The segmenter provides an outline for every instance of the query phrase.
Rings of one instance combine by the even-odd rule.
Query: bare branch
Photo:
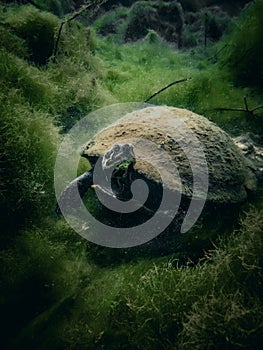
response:
[[[245,112],[250,112],[251,114],[251,111],[241,108],[231,108],[217,107],[219,108],[215,108],[212,110],[219,111],[230,111]]]
[[[251,113],[252,111],[252,113],[259,109],[263,108],[263,105],[260,105],[250,110]]]
[[[152,95],[143,102],[146,103],[148,102],[154,97],[160,93],[164,91],[172,86],[176,84],[190,80],[192,78],[187,78],[179,80],[173,82],[169,84],[163,88],[159,90]]]
[[[223,107],[215,108],[212,110],[219,111],[231,111],[242,112],[250,114],[253,116],[254,116],[254,112],[259,109],[263,108],[263,105],[260,105],[255,107],[251,109],[249,109],[247,101],[247,97],[245,95],[244,98],[245,109],[243,108],[225,108]]]
[[[245,107],[247,112],[249,112],[249,110],[246,96],[244,96],[244,101]]]
[[[92,1],[85,5],[81,6],[81,8],[77,11],[74,12],[71,16],[67,18],[62,21],[58,30],[58,32],[56,40],[54,46],[52,58],[55,60],[57,55],[59,42],[60,40],[62,31],[65,24],[70,22],[77,18],[77,17],[81,15],[86,11],[91,8],[93,8],[93,11],[96,12],[102,4],[106,3],[109,0],[94,0],[96,1]]]

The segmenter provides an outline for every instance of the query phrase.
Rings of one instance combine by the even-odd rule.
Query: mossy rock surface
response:
[[[247,190],[254,190],[256,186],[256,178],[250,168],[251,166],[248,161],[238,149],[229,135],[220,128],[206,118],[185,109],[163,106],[156,106],[146,108],[129,113],[116,123],[102,130],[87,146],[85,153],[90,156],[101,156],[116,143],[126,143],[127,140],[138,148],[146,139],[153,143],[153,147],[149,146],[145,151],[150,159],[160,164],[165,174],[166,184],[173,191],[175,174],[173,168],[167,164],[160,149],[164,151],[175,164],[179,172],[182,185],[182,194],[187,197],[192,197],[192,169],[184,149],[190,149],[192,157],[198,162],[200,155],[200,149],[196,148],[196,139],[192,138],[193,133],[197,139],[204,153],[209,175],[209,189],[207,199],[219,203],[238,203],[247,198]],[[149,163],[137,158],[135,167],[138,172],[157,183],[161,182],[160,173]],[[203,173],[203,169],[199,168],[200,177]]]

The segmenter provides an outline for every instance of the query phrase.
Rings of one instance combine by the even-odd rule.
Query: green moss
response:
[[[135,164],[136,160],[134,159],[130,159],[126,160],[120,164],[120,165],[116,167],[116,170],[124,170],[128,168],[131,164]]]
[[[0,188],[1,206],[1,240],[8,240],[10,237],[10,231],[18,227],[22,224],[38,220],[52,208],[53,196],[53,169],[58,139],[57,129],[53,126],[52,120],[46,113],[33,111],[31,110],[29,105],[21,103],[21,98],[16,95],[15,91],[11,91],[8,97],[0,96],[2,108],[1,117],[1,138],[0,142],[1,156],[1,184]]]
[[[23,317],[20,321],[20,332],[15,345],[30,348],[37,347],[43,350],[48,342],[55,349],[58,343],[61,348],[73,347],[99,349],[105,346],[109,349],[179,349],[192,348],[203,349],[207,343],[210,348],[220,347],[237,348],[244,346],[257,349],[262,340],[262,318],[263,314],[261,290],[262,272],[262,245],[263,213],[252,207],[241,220],[240,229],[225,237],[195,267],[190,261],[182,266],[176,256],[151,259],[142,259],[105,268],[95,267],[84,253],[86,244],[62,222],[48,221],[40,232],[36,227],[17,241],[16,253],[10,251],[1,256],[5,283],[12,292],[3,296],[10,313],[8,320],[12,318],[13,311],[23,309]],[[11,275],[16,282],[11,286]],[[39,298],[31,298],[32,294],[36,294]],[[24,283],[31,280],[30,286]],[[15,268],[19,260],[19,269]],[[37,309],[37,305],[41,305],[41,309]]]
[[[0,50],[0,75],[1,73],[0,81],[2,93],[3,94],[9,90],[12,89],[16,90],[26,100],[33,105],[37,105],[48,106],[48,104],[51,104],[55,95],[55,91],[54,86],[52,86],[43,74],[38,69],[34,67],[30,67],[26,62],[12,54],[9,53],[4,50]]]
[[[223,243],[215,250],[211,252],[208,261],[193,268],[176,268],[176,261],[160,264],[158,262],[137,280],[130,281],[130,285],[124,295],[119,297],[113,312],[112,327],[108,333],[114,334],[118,340],[121,335],[129,342],[130,348],[143,349],[171,349],[175,347],[204,349],[205,344],[210,344],[211,348],[234,346],[238,344],[259,344],[262,333],[261,323],[263,311],[260,296],[261,274],[262,262],[260,257],[262,246],[262,220],[261,213],[251,210],[242,224],[242,228],[239,233],[232,235],[227,242]],[[247,299],[253,295],[251,303],[247,305]]]
[[[12,33],[6,28],[2,25],[0,25],[0,44],[1,48],[3,48],[19,57],[24,58],[28,58],[29,56],[25,41],[21,38],[18,37]]]
[[[58,19],[53,15],[49,13],[39,11],[39,10],[31,6],[22,6],[20,7],[11,7],[4,17],[4,23],[8,25],[17,36],[25,41],[30,54],[30,59],[35,63],[39,65],[45,65],[52,54],[54,45],[54,36],[56,28],[59,23]]]

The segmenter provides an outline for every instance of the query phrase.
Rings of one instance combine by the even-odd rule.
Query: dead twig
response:
[[[207,44],[208,30],[208,15],[209,14],[205,13],[205,17],[204,30],[204,46],[206,49]]]
[[[192,78],[187,78],[179,80],[178,80],[171,83],[159,90],[152,95],[143,102],[146,103],[148,102],[157,95],[162,92],[174,85],[176,84],[190,80]]]
[[[251,113],[252,111],[252,113],[259,109],[263,108],[263,105],[260,105],[250,110]]]
[[[244,97],[244,103],[246,108],[246,112],[250,112],[248,106],[247,99],[245,95]]]
[[[245,108],[230,108],[224,107],[214,108],[214,110],[219,111],[229,111],[244,112],[250,114],[254,116],[254,112],[259,109],[263,108],[263,105],[260,105],[255,107],[251,109],[249,109],[247,101],[247,97],[245,96],[244,95],[244,100]]]
[[[94,1],[90,2],[87,4],[82,6],[79,10],[74,12],[71,16],[67,18],[62,21],[58,30],[58,32],[57,37],[55,42],[52,56],[55,61],[57,55],[59,42],[61,37],[62,32],[64,25],[72,21],[89,9],[93,7],[93,11],[96,12],[99,7],[108,1],[109,0],[97,0],[99,1]]]

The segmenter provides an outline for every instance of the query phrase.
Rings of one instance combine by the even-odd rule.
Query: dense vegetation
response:
[[[77,236],[71,228],[54,214],[53,169],[57,150],[63,133],[89,112],[103,106],[118,102],[143,101],[156,91],[174,80],[192,77],[189,81],[176,85],[155,97],[151,102],[188,108],[209,118],[233,135],[251,132],[263,137],[263,113],[261,108],[253,115],[242,112],[217,112],[214,107],[242,107],[245,94],[251,107],[262,104],[262,81],[263,77],[262,54],[263,32],[262,28],[263,0],[256,0],[246,8],[238,20],[232,22],[231,30],[216,44],[210,42],[206,48],[198,42],[194,49],[177,51],[163,40],[154,30],[150,30],[142,40],[124,44],[112,36],[100,37],[92,29],[75,20],[64,26],[56,58],[51,56],[61,20],[57,16],[67,12],[68,1],[49,1],[50,7],[40,9],[31,5],[0,5],[0,100],[1,104],[0,143],[1,182],[0,187],[1,232],[0,271],[1,276],[0,293],[1,335],[0,344],[2,348],[49,349],[210,349],[260,349],[263,339],[262,273],[263,231],[262,186],[240,210],[238,222],[233,222],[234,228],[220,228],[218,238],[210,242],[217,227],[197,225],[196,232],[201,232],[209,243],[199,247],[192,245],[191,251],[199,250],[199,259],[191,261],[192,255],[186,251],[159,258],[140,258],[129,261],[114,261],[116,250],[102,251]],[[99,30],[104,23],[98,19],[95,26]]]

